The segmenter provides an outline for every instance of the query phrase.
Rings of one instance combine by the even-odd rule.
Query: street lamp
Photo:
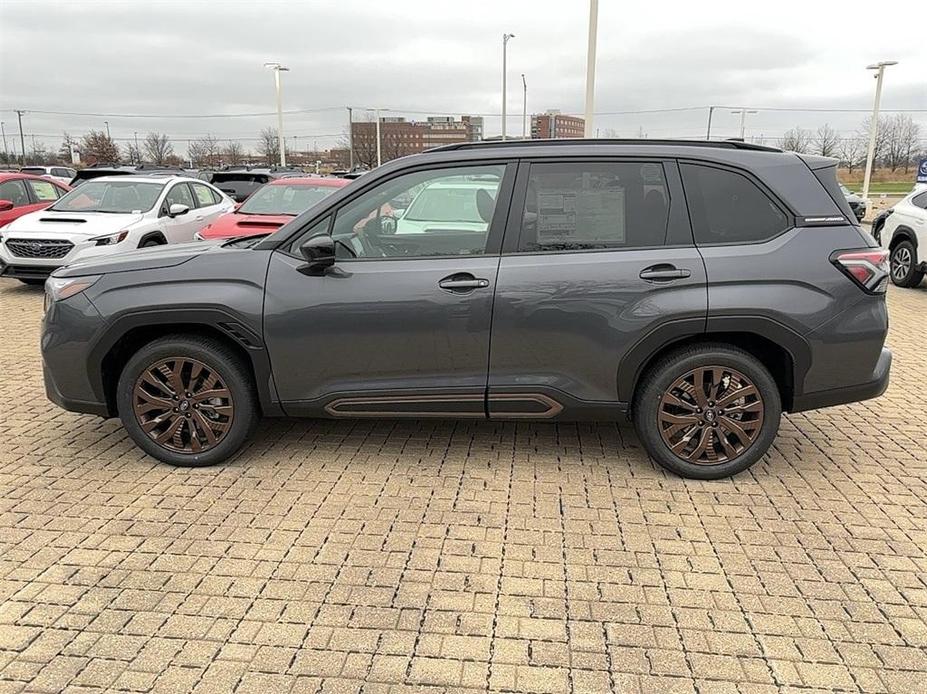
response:
[[[523,72],[521,76],[523,84],[523,139],[527,139],[527,87],[525,75]]]
[[[110,127],[109,123],[108,121],[104,121],[105,127],[106,125],[107,138],[111,140]]]
[[[867,65],[866,70],[876,70],[875,80],[877,80],[873,110],[870,125],[870,137],[867,155],[862,194],[863,199],[868,211],[869,205],[868,195],[877,138],[879,110],[884,71],[886,67],[896,65],[898,61],[881,61],[875,64]]]
[[[742,142],[745,138],[745,118],[747,114],[755,114],[759,112],[755,110],[748,110],[744,108],[740,109],[731,111],[732,114],[740,114],[740,139]]]
[[[586,76],[585,111],[585,118],[584,137],[589,138],[593,137],[593,122],[594,100],[596,53],[597,35],[598,0],[590,0]]]
[[[281,167],[285,167],[285,146],[283,126],[282,103],[282,98],[280,72],[287,71],[290,69],[277,62],[264,63],[264,67],[274,71],[277,102],[278,130],[279,162]]]
[[[503,42],[502,75],[502,134],[501,139],[506,141],[506,110],[507,88],[507,44],[510,39],[516,36],[511,33],[505,33],[502,38]]]

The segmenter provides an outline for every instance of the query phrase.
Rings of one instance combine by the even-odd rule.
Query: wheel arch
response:
[[[90,363],[91,381],[96,384],[111,416],[116,416],[116,386],[121,372],[130,357],[142,346],[160,337],[173,334],[194,335],[214,339],[227,346],[240,356],[251,373],[263,414],[270,416],[278,416],[283,414],[278,402],[268,355],[260,337],[231,315],[217,310],[163,310],[122,316],[113,323],[92,349]]]
[[[755,317],[726,317],[709,320],[707,329],[688,331],[683,329],[686,323],[659,328],[639,342],[620,363],[618,377],[619,400],[633,404],[636,392],[647,370],[663,356],[673,350],[701,343],[726,343],[744,350],[753,356],[769,370],[779,390],[783,411],[790,410],[811,363],[811,350],[803,338],[789,328],[770,319]]]
[[[141,248],[145,243],[151,240],[157,240],[161,244],[166,245],[168,242],[162,231],[156,230],[145,233],[141,236],[138,242],[137,247]]]
[[[893,232],[888,248],[892,250],[900,243],[905,240],[910,241],[916,250],[918,249],[918,241],[915,232],[910,228],[905,225],[899,225]]]

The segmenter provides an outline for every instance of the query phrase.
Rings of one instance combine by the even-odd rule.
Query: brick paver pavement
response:
[[[607,692],[927,691],[927,289],[890,291],[893,385],[881,400],[784,418],[774,448],[765,460],[734,480],[697,482],[675,478],[650,464],[628,426],[426,422],[266,421],[250,447],[232,463],[206,469],[174,469],[144,457],[115,422],[62,412],[44,400],[37,345],[42,299],[41,291],[0,280],[3,375],[0,386],[0,691],[319,692],[476,691]]]

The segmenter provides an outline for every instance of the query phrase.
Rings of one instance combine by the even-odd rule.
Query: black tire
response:
[[[633,409],[633,419],[639,438],[650,456],[663,467],[683,477],[706,480],[728,477],[747,469],[766,453],[777,434],[781,412],[781,400],[777,385],[767,369],[754,357],[742,349],[722,343],[709,343],[679,348],[662,357],[648,369],[637,388]],[[673,429],[660,420],[664,396],[684,377],[698,368],[719,367],[731,382],[731,373],[737,373],[757,389],[753,399],[761,402],[762,420],[755,422],[754,439],[742,451],[721,462],[697,463],[673,452],[661,432]],[[706,433],[712,452],[719,451],[722,459],[726,457],[719,435],[724,435],[729,445],[731,441],[740,446],[739,440],[726,433],[729,419],[711,414],[714,429]],[[709,427],[697,427],[693,422],[690,429],[680,430],[680,437],[699,442],[690,431],[700,431]],[[720,398],[736,391],[722,390],[715,396]],[[716,409],[714,401],[710,401],[712,412],[720,413],[721,408]],[[704,415],[686,414],[686,417],[699,417]],[[740,414],[734,417],[758,417]],[[739,399],[728,406],[735,407]]]
[[[260,410],[251,373],[238,354],[220,342],[206,337],[180,334],[165,336],[142,347],[130,358],[120,374],[116,396],[118,414],[128,434],[141,449],[156,459],[175,466],[192,467],[208,466],[225,461],[238,451],[257,426],[260,418]],[[196,452],[181,452],[161,445],[144,431],[134,408],[137,381],[150,368],[165,360],[175,359],[196,360],[216,374],[230,394],[230,402],[233,406],[230,421],[223,434],[212,447]],[[189,438],[190,424],[180,426],[182,434],[185,427]],[[202,407],[209,407],[204,400]]]
[[[32,278],[18,278],[20,282],[26,285],[33,286],[39,286],[44,285],[45,281],[44,279]]]
[[[917,269],[918,265],[917,251],[912,243],[908,240],[903,240],[892,249],[890,261],[890,274],[892,283],[899,287],[910,288],[918,286],[924,277],[924,272]]]

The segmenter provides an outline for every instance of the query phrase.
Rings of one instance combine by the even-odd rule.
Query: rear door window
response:
[[[550,252],[640,248],[666,245],[669,225],[670,195],[662,163],[657,162],[572,162],[532,164],[529,173],[518,248],[519,252]]]
[[[218,201],[215,197],[211,189],[204,185],[199,183],[190,184],[193,189],[196,202],[198,207],[207,207],[217,204]]]
[[[680,167],[697,245],[737,244],[762,242],[774,238],[791,227],[790,219],[777,203],[747,176],[733,171],[705,165],[681,163]]]

